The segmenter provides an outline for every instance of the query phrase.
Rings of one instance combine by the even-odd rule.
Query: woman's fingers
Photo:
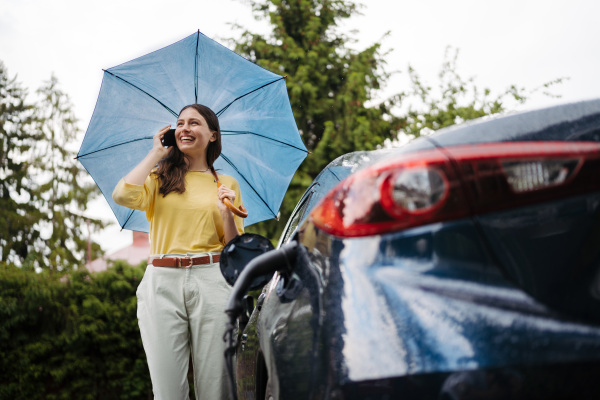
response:
[[[163,144],[163,138],[165,134],[169,131],[171,125],[167,125],[159,130],[153,137],[153,150],[157,151],[164,156],[170,151],[172,146],[168,148],[165,148]]]
[[[154,140],[158,139],[161,143],[164,136],[169,130],[170,129],[170,125],[168,125],[160,129],[154,137]]]
[[[227,198],[233,203],[235,199],[235,191],[232,190],[223,185],[221,185],[218,189],[217,193],[218,195],[219,200],[223,201],[226,197]]]

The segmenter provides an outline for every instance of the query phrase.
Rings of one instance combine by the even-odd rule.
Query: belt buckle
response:
[[[192,265],[192,259],[188,256],[184,256],[186,257],[178,257],[177,260],[177,267],[180,268],[190,268]],[[189,265],[185,266],[186,265],[182,265],[182,259],[187,260],[189,261]]]

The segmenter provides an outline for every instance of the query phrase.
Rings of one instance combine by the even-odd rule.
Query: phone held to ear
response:
[[[168,131],[163,135],[162,142],[163,145],[168,147],[173,146],[176,144],[175,137],[175,129],[169,129],[169,131]]]

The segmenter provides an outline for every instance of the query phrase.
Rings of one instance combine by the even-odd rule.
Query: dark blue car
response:
[[[396,149],[353,153],[340,157],[323,170],[303,196],[287,224],[279,246],[297,242],[295,257],[273,268],[279,270],[263,288],[238,344],[236,374],[239,399],[592,399],[600,399],[600,99],[480,120],[436,132]]]

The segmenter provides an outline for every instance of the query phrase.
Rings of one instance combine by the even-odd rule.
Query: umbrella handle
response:
[[[247,209],[242,205],[240,205],[239,209],[234,206],[227,197],[223,201],[226,206],[236,215],[242,218],[246,218],[248,215]]]
[[[234,214],[242,218],[246,218],[248,215],[247,209],[242,205],[240,205],[239,209],[235,207],[228,198],[224,198],[223,202]],[[211,168],[212,172],[214,176],[218,187],[222,185],[218,178],[218,177],[215,171]]]

